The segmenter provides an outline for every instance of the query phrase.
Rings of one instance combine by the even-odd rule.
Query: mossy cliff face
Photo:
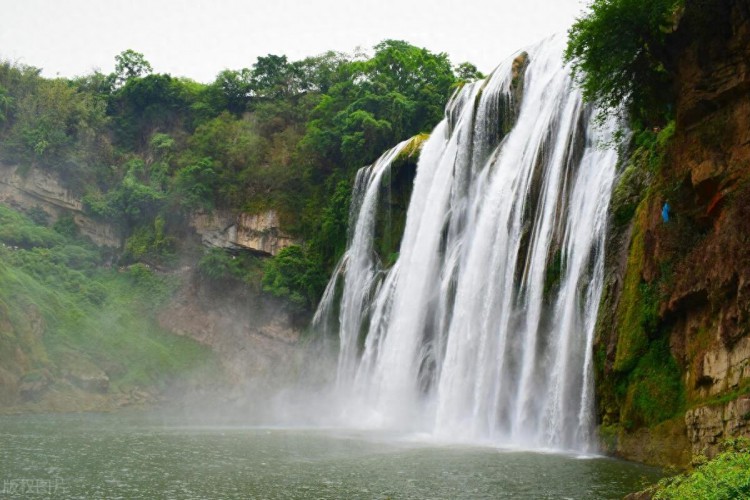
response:
[[[397,259],[401,241],[404,232],[408,207],[416,174],[417,165],[422,146],[429,136],[428,134],[420,134],[411,138],[408,144],[394,160],[390,168],[381,181],[380,206],[377,215],[375,230],[376,251],[382,263],[387,267],[393,264]]]
[[[631,157],[613,197],[611,233],[608,248],[607,281],[601,309],[595,351],[597,363],[599,414],[605,448],[624,457],[654,463],[684,465],[692,453],[716,454],[718,441],[731,436],[750,435],[750,3],[712,0],[688,1],[671,46],[677,78],[676,122],[640,144]],[[671,207],[668,223],[661,218],[665,202]]]

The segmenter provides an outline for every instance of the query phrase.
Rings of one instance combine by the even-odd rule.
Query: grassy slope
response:
[[[22,385],[40,381],[50,389],[69,387],[72,373],[108,375],[110,393],[124,392],[136,388],[158,390],[173,382],[199,372],[210,380],[219,376],[218,364],[209,350],[191,340],[170,334],[157,327],[155,311],[169,296],[176,285],[175,278],[157,275],[141,264],[118,270],[103,266],[104,258],[100,251],[91,245],[38,224],[6,207],[0,207],[0,351],[0,405],[11,405],[20,401],[18,393]]]

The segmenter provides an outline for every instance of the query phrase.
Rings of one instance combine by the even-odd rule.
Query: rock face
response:
[[[89,237],[96,245],[110,247],[121,247],[121,236],[114,226],[93,219],[84,214],[81,200],[65,187],[57,176],[52,173],[34,168],[23,175],[18,166],[11,166],[0,163],[0,202],[23,212],[40,207],[53,221],[61,216],[71,214],[82,235]]]
[[[636,211],[630,227],[610,242],[609,269],[612,278],[603,303],[603,323],[608,324],[596,344],[605,366],[599,377],[600,415],[605,425],[618,424],[623,430],[614,451],[630,459],[649,460],[635,448],[623,444],[648,426],[642,422],[632,422],[622,409],[647,392],[637,387],[617,402],[611,395],[623,381],[633,389],[649,372],[636,369],[648,348],[663,340],[667,354],[664,363],[676,363],[677,380],[672,379],[671,399],[662,399],[662,404],[677,405],[666,410],[676,416],[669,422],[673,429],[684,429],[686,446],[693,452],[715,453],[719,440],[740,435],[750,436],[748,409],[750,404],[750,201],[750,1],[730,2],[718,0],[688,1],[671,46],[676,74],[676,127],[664,161]],[[671,204],[673,215],[666,224],[660,216],[665,203]],[[655,394],[666,385],[665,377],[653,377]],[[641,439],[653,439],[653,433],[646,432]]]
[[[299,341],[303,327],[307,324],[307,318],[297,318],[285,308],[285,304],[272,298],[255,294],[243,287],[224,284],[220,286],[201,282],[197,276],[172,299],[170,304],[158,315],[159,324],[172,333],[188,336],[212,348],[217,354],[232,383],[239,385],[248,381],[274,381],[280,383],[292,372],[295,359],[303,353]]]
[[[237,215],[222,211],[216,211],[212,213],[198,213],[193,215],[190,225],[202,239],[203,245],[234,250],[243,249],[267,255],[275,255],[282,249],[291,245],[300,244],[297,240],[286,234],[280,228],[279,214],[273,209],[257,214],[242,213]]]
[[[723,405],[711,406],[703,406],[688,410],[685,416],[688,437],[692,446],[693,454],[704,454],[710,458],[715,456],[719,451],[719,443],[726,438],[740,436],[750,437],[750,396],[743,396]]]

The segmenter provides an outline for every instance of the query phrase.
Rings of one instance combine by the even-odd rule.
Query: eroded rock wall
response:
[[[676,127],[659,170],[655,172],[629,226],[610,238],[608,280],[596,348],[600,361],[599,388],[600,416],[606,434],[619,434],[608,443],[612,451],[632,459],[661,463],[684,464],[687,455],[677,448],[671,456],[654,458],[644,451],[665,435],[678,440],[692,452],[714,454],[721,439],[741,435],[750,436],[748,408],[750,389],[750,1],[689,0],[671,45],[677,78]],[[663,344],[662,366],[643,362]],[[671,207],[669,220],[665,222],[662,215],[666,203]],[[673,373],[663,366],[675,365]],[[634,438],[641,446],[631,446]],[[664,422],[663,415],[674,415]]]
[[[60,179],[53,173],[39,169],[33,168],[23,173],[18,166],[13,166],[0,163],[0,202],[23,212],[27,212],[38,208],[43,210],[53,222],[63,215],[71,215],[82,235],[89,237],[94,243],[100,246],[119,248],[121,244],[121,234],[116,226],[95,220],[84,213],[82,200],[64,186]]]
[[[249,250],[260,254],[275,255],[282,249],[300,242],[282,230],[278,214],[275,210],[269,210],[256,214],[241,213],[236,215],[226,211],[215,211],[211,213],[196,213],[191,217],[190,224],[199,236],[204,245],[232,250]]]
[[[309,318],[295,314],[285,302],[252,291],[238,284],[205,282],[197,275],[188,281],[158,316],[159,325],[174,334],[188,336],[213,349],[217,354],[231,382],[238,385],[251,381],[262,381],[283,384],[293,373],[296,359],[302,356],[304,347],[300,344],[300,338]]]

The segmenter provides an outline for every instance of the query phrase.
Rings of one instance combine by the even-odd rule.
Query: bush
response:
[[[712,460],[705,462],[687,475],[682,475],[661,480],[653,491],[653,498],[657,500],[678,499],[698,499],[727,500],[741,498],[750,498],[750,441],[746,438],[739,438],[726,441],[723,445],[723,452]]]
[[[264,291],[278,297],[286,298],[299,308],[313,309],[322,288],[325,286],[326,278],[319,265],[310,259],[302,248],[298,246],[291,246],[281,250],[276,256],[266,262],[262,282]]]

